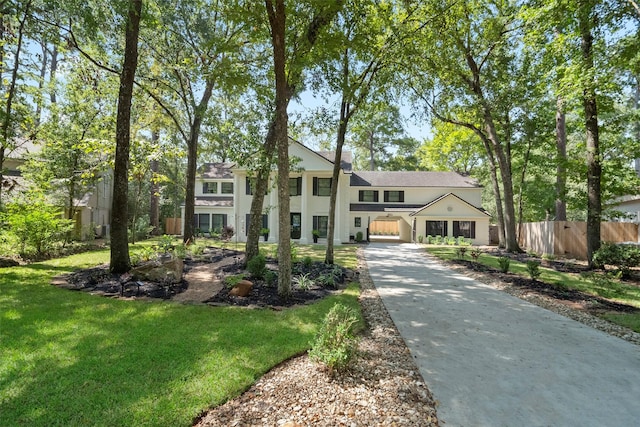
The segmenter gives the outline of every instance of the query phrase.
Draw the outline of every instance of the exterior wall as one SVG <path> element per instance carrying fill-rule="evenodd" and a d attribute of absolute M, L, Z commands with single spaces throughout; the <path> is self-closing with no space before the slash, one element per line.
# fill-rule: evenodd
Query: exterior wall
<path fill-rule="evenodd" d="M 404 191 L 404 204 L 409 205 L 423 205 L 444 195 L 451 192 L 474 206 L 480 207 L 482 202 L 481 198 L 482 194 L 482 188 L 458 188 L 436 187 L 379 187 L 355 186 L 350 188 L 349 193 L 350 199 L 352 203 L 359 203 L 359 190 L 374 190 L 379 192 L 379 203 L 383 205 L 386 204 L 399 204 L 396 202 L 384 202 L 384 191 Z"/>

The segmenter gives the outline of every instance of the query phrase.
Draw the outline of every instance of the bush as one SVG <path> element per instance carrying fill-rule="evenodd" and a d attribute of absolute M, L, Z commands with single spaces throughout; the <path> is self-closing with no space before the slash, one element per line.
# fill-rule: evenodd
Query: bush
<path fill-rule="evenodd" d="M 247 269 L 253 278 L 260 279 L 264 278 L 266 271 L 266 259 L 263 254 L 259 254 L 251 258 L 247 263 Z"/>
<path fill-rule="evenodd" d="M 309 269 L 313 265 L 313 261 L 311 257 L 309 256 L 305 256 L 302 262 L 305 267 L 305 268 Z"/>
<path fill-rule="evenodd" d="M 501 273 L 507 273 L 509 270 L 510 264 L 510 260 L 508 257 L 500 256 L 502 257 L 498 257 L 498 261 Z"/>
<path fill-rule="evenodd" d="M 637 245 L 622 244 L 618 244 L 607 242 L 602 244 L 600 248 L 593 254 L 593 263 L 599 268 L 605 268 L 606 265 L 610 265 L 616 267 L 622 278 L 630 278 L 631 268 L 636 267 L 640 265 L 640 249 Z"/>
<path fill-rule="evenodd" d="M 24 257 L 34 252 L 37 257 L 41 257 L 53 249 L 55 245 L 64 242 L 67 236 L 73 229 L 73 221 L 61 217 L 59 209 L 44 203 L 44 201 L 31 199 L 8 204 L 2 219 L 6 224 L 8 233 L 12 234 L 18 241 L 20 255 Z"/>
<path fill-rule="evenodd" d="M 220 239 L 226 241 L 227 241 L 231 239 L 235 233 L 233 226 L 229 225 L 225 225 L 220 231 Z"/>
<path fill-rule="evenodd" d="M 419 243 L 422 244 L 424 239 L 425 238 L 421 235 L 417 235 L 419 236 L 417 238 Z"/>
<path fill-rule="evenodd" d="M 362 242 L 363 238 L 363 233 L 360 231 L 359 230 L 356 234 L 355 239 L 356 242 Z"/>
<path fill-rule="evenodd" d="M 272 270 L 267 269 L 264 275 L 264 279 L 266 282 L 267 286 L 272 287 L 273 287 L 278 284 L 277 283 L 278 277 L 276 272 Z"/>
<path fill-rule="evenodd" d="M 357 314 L 352 308 L 339 304 L 335 304 L 327 314 L 324 319 L 320 329 L 313 343 L 309 352 L 309 356 L 311 360 L 324 364 L 331 372 L 344 370 L 349 364 L 356 353 L 358 340 L 355 336 L 355 331 L 359 321 Z"/>
<path fill-rule="evenodd" d="M 540 262 L 536 260 L 527 260 L 526 265 L 527 271 L 531 279 L 535 280 L 540 276 L 541 272 L 539 268 L 540 264 Z"/>

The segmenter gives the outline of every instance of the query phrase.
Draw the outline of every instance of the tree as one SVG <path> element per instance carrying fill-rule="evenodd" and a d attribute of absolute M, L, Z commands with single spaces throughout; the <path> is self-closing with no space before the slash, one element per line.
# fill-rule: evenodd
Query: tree
<path fill-rule="evenodd" d="M 125 34 L 125 46 L 118 99 L 116 126 L 116 147 L 114 167 L 114 183 L 112 209 L 111 232 L 110 269 L 112 273 L 125 273 L 131 268 L 128 247 L 128 211 L 127 207 L 128 191 L 128 170 L 130 139 L 130 118 L 134 81 L 138 57 L 138 39 L 142 9 L 142 0 L 129 0 Z"/>
<path fill-rule="evenodd" d="M 473 175 L 481 165 L 485 157 L 483 144 L 473 130 L 437 120 L 433 126 L 434 134 L 432 138 L 427 140 L 419 147 L 417 156 L 421 167 L 427 170 L 444 171 L 454 171 L 463 175 Z"/>

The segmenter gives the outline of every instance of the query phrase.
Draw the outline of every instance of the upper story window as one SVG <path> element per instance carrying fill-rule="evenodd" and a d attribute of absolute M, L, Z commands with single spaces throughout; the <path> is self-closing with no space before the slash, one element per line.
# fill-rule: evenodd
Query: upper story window
<path fill-rule="evenodd" d="M 359 190 L 359 201 L 362 202 L 378 202 L 379 200 L 379 195 L 378 197 L 379 192 L 376 190 Z"/>
<path fill-rule="evenodd" d="M 255 187 L 256 187 L 256 178 L 251 177 L 246 177 L 246 194 L 249 195 L 253 195 Z M 268 185 L 265 188 L 264 196 L 265 194 L 266 196 L 269 190 Z"/>
<path fill-rule="evenodd" d="M 300 196 L 302 193 L 302 177 L 297 177 L 295 178 L 289 178 L 289 188 L 290 196 Z"/>
<path fill-rule="evenodd" d="M 221 193 L 224 194 L 233 194 L 234 188 L 233 182 L 221 182 Z"/>
<path fill-rule="evenodd" d="M 325 178 L 313 177 L 313 196 L 330 196 L 331 190 L 332 178 Z"/>
<path fill-rule="evenodd" d="M 217 182 L 204 182 L 203 185 L 203 191 L 202 189 L 203 194 L 208 194 L 217 193 Z"/>
<path fill-rule="evenodd" d="M 384 202 L 404 202 L 404 191 L 398 190 L 392 190 L 388 191 L 384 191 Z"/>

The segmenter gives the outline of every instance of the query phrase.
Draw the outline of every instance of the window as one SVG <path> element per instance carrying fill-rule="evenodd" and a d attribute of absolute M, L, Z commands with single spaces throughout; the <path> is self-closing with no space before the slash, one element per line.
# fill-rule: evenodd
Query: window
<path fill-rule="evenodd" d="M 331 190 L 332 178 L 323 178 L 313 177 L 313 196 L 330 196 Z"/>
<path fill-rule="evenodd" d="M 380 193 L 376 190 L 360 190 L 359 193 L 359 201 L 364 202 L 378 202 L 379 200 L 378 193 Z"/>
<path fill-rule="evenodd" d="M 426 221 L 426 234 L 432 236 L 440 236 L 444 237 L 448 236 L 448 225 L 447 221 Z"/>
<path fill-rule="evenodd" d="M 290 196 L 300 196 L 302 193 L 302 177 L 299 177 L 295 178 L 290 178 L 289 181 L 289 188 Z"/>
<path fill-rule="evenodd" d="M 453 236 L 458 237 L 462 236 L 463 237 L 473 239 L 475 238 L 475 221 L 453 221 Z"/>
<path fill-rule="evenodd" d="M 194 227 L 201 233 L 208 233 L 210 229 L 210 216 L 207 212 L 207 214 L 195 214 L 194 217 Z"/>
<path fill-rule="evenodd" d="M 255 188 L 256 184 L 256 180 L 257 179 L 253 178 L 246 177 L 246 194 L 249 195 L 253 195 L 253 191 Z M 268 192 L 268 184 L 265 188 L 265 196 Z"/>
<path fill-rule="evenodd" d="M 224 194 L 233 194 L 233 191 L 234 187 L 233 182 L 222 182 L 221 185 L 221 193 Z"/>
<path fill-rule="evenodd" d="M 262 214 L 262 224 L 261 228 L 265 229 L 269 228 L 268 225 L 268 215 L 266 214 Z M 245 235 L 248 235 L 249 226 L 250 222 L 251 215 L 250 214 L 246 214 L 245 225 Z"/>
<path fill-rule="evenodd" d="M 319 237 L 324 238 L 328 237 L 327 236 L 328 222 L 328 216 L 313 216 L 313 228 L 314 230 L 318 230 L 319 234 Z"/>
<path fill-rule="evenodd" d="M 388 191 L 384 191 L 384 202 L 404 202 L 404 191 L 395 190 L 392 190 Z"/>
<path fill-rule="evenodd" d="M 203 185 L 203 194 L 208 194 L 217 193 L 217 182 L 204 182 Z"/>
<path fill-rule="evenodd" d="M 225 214 L 212 214 L 212 230 L 218 233 L 227 225 L 227 215 Z"/>
<path fill-rule="evenodd" d="M 361 217 L 355 217 L 354 222 L 354 227 L 359 228 L 361 227 Z"/>

